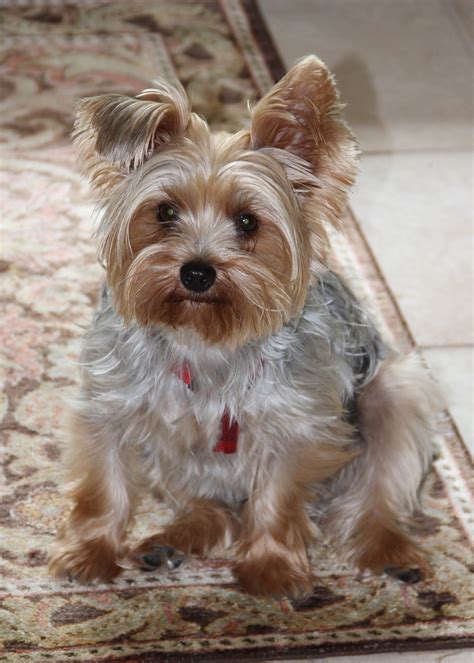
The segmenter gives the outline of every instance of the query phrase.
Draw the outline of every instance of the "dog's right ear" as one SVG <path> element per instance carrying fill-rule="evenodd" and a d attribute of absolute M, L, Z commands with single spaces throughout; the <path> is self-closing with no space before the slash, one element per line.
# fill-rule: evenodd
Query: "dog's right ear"
<path fill-rule="evenodd" d="M 77 147 L 83 171 L 89 178 L 93 186 L 101 192 L 110 189 L 130 171 L 139 168 L 154 151 L 185 132 L 191 115 L 189 103 L 185 90 L 178 82 L 174 84 L 161 80 L 156 83 L 156 87 L 145 90 L 134 98 L 117 95 L 106 95 L 83 99 L 78 106 L 73 135 L 74 142 Z"/>

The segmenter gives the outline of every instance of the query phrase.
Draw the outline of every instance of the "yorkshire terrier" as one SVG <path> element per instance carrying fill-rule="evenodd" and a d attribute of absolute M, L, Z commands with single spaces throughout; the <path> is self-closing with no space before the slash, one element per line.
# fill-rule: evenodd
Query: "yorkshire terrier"
<path fill-rule="evenodd" d="M 85 337 L 81 361 L 83 372 L 80 400 L 75 410 L 69 460 L 74 508 L 60 531 L 49 565 L 54 575 L 74 577 L 83 582 L 113 579 L 125 565 L 151 570 L 162 564 L 177 566 L 181 559 L 175 551 L 203 556 L 222 545 L 231 546 L 234 577 L 243 589 L 256 595 L 296 595 L 311 591 L 312 574 L 307 555 L 308 544 L 324 532 L 342 557 L 360 569 L 413 581 L 429 572 L 429 563 L 414 535 L 419 489 L 432 457 L 432 439 L 439 406 L 438 392 L 416 355 L 400 357 L 386 347 L 369 318 L 339 276 L 328 269 L 328 225 L 339 225 L 357 166 L 358 152 L 352 133 L 341 116 L 342 107 L 333 78 L 319 58 L 302 58 L 254 107 L 249 128 L 234 134 L 212 133 L 204 119 L 192 112 L 183 87 L 161 80 L 135 98 L 108 94 L 81 101 L 74 131 L 83 168 L 97 193 L 103 210 L 97 232 L 107 277 L 92 325 Z M 126 530 L 143 490 L 152 490 L 175 510 L 174 522 L 132 549 L 125 544 Z"/>

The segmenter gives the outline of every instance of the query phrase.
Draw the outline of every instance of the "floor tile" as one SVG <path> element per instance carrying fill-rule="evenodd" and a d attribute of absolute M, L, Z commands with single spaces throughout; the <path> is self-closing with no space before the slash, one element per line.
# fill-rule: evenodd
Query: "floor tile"
<path fill-rule="evenodd" d="M 358 136 L 364 150 L 376 151 L 463 148 L 471 143 L 471 127 L 472 105 L 471 80 L 472 62 L 469 55 L 467 32 L 463 32 L 467 20 L 444 0 L 353 0 L 261 0 L 260 4 L 284 59 L 289 66 L 296 58 L 311 52 L 318 54 L 336 75 L 344 99 L 347 103 L 347 118 Z M 461 0 L 458 12 L 469 11 Z"/>
<path fill-rule="evenodd" d="M 474 458 L 474 390 L 473 379 L 474 357 L 474 347 L 461 347 L 457 348 L 423 348 L 422 351 L 434 377 L 436 378 L 442 389 L 445 397 L 447 406 L 462 437 Z"/>
<path fill-rule="evenodd" d="M 473 300 L 472 206 L 472 158 L 470 153 L 433 153 L 416 154 L 366 155 L 362 161 L 360 176 L 351 199 L 351 205 L 385 277 L 418 344 L 423 346 L 468 345 L 473 344 Z"/>
<path fill-rule="evenodd" d="M 464 35 L 466 46 L 471 52 L 473 50 L 474 36 L 474 5 L 472 0 L 444 0 L 446 11 L 452 11 L 453 19 L 457 22 L 461 32 Z"/>

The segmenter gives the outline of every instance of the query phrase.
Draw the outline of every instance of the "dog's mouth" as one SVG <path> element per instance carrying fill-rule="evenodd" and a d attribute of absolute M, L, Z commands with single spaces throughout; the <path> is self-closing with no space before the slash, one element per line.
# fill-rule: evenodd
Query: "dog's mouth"
<path fill-rule="evenodd" d="M 184 296 L 178 296 L 174 295 L 166 300 L 170 303 L 177 304 L 181 304 L 187 302 L 192 304 L 196 306 L 203 305 L 226 305 L 228 302 L 222 298 L 203 294 L 199 294 L 191 294 Z"/>

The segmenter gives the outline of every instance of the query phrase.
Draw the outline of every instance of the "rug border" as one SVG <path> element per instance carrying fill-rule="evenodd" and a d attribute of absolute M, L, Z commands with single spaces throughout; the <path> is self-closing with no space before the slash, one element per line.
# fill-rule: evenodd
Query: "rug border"
<path fill-rule="evenodd" d="M 242 8 L 247 16 L 250 28 L 257 43 L 262 47 L 261 52 L 272 78 L 276 82 L 285 75 L 287 69 L 277 45 L 261 11 L 258 0 L 239 0 Z"/>
<path fill-rule="evenodd" d="M 319 659 L 327 657 L 340 657 L 350 655 L 360 656 L 390 653 L 397 653 L 439 651 L 452 649 L 459 650 L 474 648 L 474 635 L 467 638 L 443 637 L 428 641 L 413 637 L 404 641 L 396 641 L 397 647 L 392 646 L 393 640 L 375 641 L 368 640 L 358 643 L 360 649 L 356 650 L 352 644 L 325 644 L 318 647 L 311 645 L 307 647 L 300 646 L 282 651 L 282 647 L 273 647 L 241 649 L 233 649 L 226 652 L 209 652 L 182 654 L 166 653 L 161 651 L 140 652 L 135 656 L 130 654 L 119 657 L 113 657 L 107 656 L 84 661 L 81 663 L 99 663 L 103 662 L 118 663 L 144 662 L 179 663 L 228 663 L 234 661 L 252 661 L 277 660 L 281 661 L 297 659 Z M 56 663 L 62 663 L 62 659 L 58 659 Z"/>

